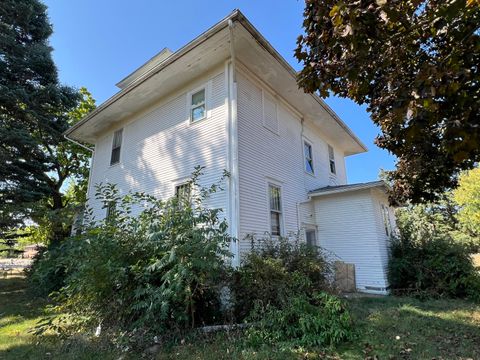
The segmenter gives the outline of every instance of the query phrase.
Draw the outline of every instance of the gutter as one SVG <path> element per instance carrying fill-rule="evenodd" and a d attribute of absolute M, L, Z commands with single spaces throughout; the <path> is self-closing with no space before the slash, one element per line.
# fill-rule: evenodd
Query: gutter
<path fill-rule="evenodd" d="M 66 140 L 71 142 L 81 147 L 86 150 L 90 151 L 92 154 L 94 151 L 94 150 L 80 143 L 73 139 L 68 137 L 66 133 L 66 131 L 63 135 L 63 136 Z"/>

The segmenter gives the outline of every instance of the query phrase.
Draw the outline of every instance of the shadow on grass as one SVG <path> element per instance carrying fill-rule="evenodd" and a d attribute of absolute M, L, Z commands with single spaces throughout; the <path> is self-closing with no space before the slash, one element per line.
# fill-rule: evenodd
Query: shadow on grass
<path fill-rule="evenodd" d="M 420 301 L 412 298 L 390 297 L 383 298 L 364 298 L 351 300 L 350 304 L 358 332 L 358 337 L 354 343 L 344 345 L 339 354 L 344 358 L 361 358 L 360 355 L 373 357 L 386 358 L 422 359 L 441 358 L 451 359 L 456 358 L 465 358 L 480 359 L 480 306 L 461 300 L 432 300 Z"/>

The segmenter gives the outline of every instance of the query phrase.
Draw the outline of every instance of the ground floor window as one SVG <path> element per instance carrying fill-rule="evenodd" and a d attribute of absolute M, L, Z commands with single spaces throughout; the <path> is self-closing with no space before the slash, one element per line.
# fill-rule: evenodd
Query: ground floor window
<path fill-rule="evenodd" d="M 315 247 L 317 246 L 316 233 L 315 229 L 308 229 L 305 231 L 306 243 L 307 245 L 311 247 Z"/>
<path fill-rule="evenodd" d="M 281 194 L 280 187 L 269 183 L 269 193 L 270 215 L 270 231 L 271 235 L 276 236 L 281 236 L 282 220 Z"/>

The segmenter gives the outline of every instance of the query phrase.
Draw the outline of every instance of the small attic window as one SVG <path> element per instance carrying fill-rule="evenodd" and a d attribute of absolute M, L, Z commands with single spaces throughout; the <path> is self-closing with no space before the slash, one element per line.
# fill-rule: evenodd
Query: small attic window
<path fill-rule="evenodd" d="M 191 94 L 190 103 L 190 117 L 192 122 L 200 121 L 206 117 L 206 94 L 205 87 Z"/>

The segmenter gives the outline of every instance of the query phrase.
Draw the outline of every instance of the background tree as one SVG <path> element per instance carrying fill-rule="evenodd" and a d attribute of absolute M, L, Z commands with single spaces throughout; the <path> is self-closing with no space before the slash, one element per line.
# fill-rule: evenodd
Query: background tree
<path fill-rule="evenodd" d="M 333 94 L 351 99 L 360 104 L 366 104 L 372 119 L 382 130 L 375 143 L 398 157 L 397 169 L 389 174 L 394 181 L 393 195 L 397 200 L 418 202 L 435 199 L 437 194 L 456 185 L 456 177 L 461 170 L 472 168 L 480 158 L 480 76 L 479 72 L 480 56 L 480 2 L 476 0 L 431 1 L 423 0 L 306 0 L 303 26 L 306 34 L 299 37 L 295 56 L 304 66 L 298 77 L 298 83 L 307 92 L 319 92 L 323 98 Z"/>
<path fill-rule="evenodd" d="M 480 168 L 476 168 L 464 173 L 460 176 L 458 188 L 454 190 L 453 195 L 454 198 L 459 207 L 458 216 L 459 221 L 465 231 L 471 236 L 477 239 L 477 241 L 480 245 Z"/>
<path fill-rule="evenodd" d="M 57 71 L 51 55 L 52 50 L 47 41 L 53 30 L 47 18 L 46 6 L 36 0 L 3 0 L 0 6 L 0 164 L 0 239 L 10 235 L 13 230 L 28 219 L 36 220 L 45 216 L 45 209 L 55 212 L 66 207 L 66 202 L 62 194 L 62 188 L 68 179 L 72 179 L 79 187 L 86 175 L 89 155 L 88 151 L 66 141 L 61 134 L 83 114 L 94 107 L 93 100 L 86 90 L 78 91 L 60 84 L 58 80 Z M 64 228 L 57 222 L 52 225 L 51 242 L 59 242 L 65 234 Z M 78 102 L 83 96 L 83 102 L 77 107 Z"/>

